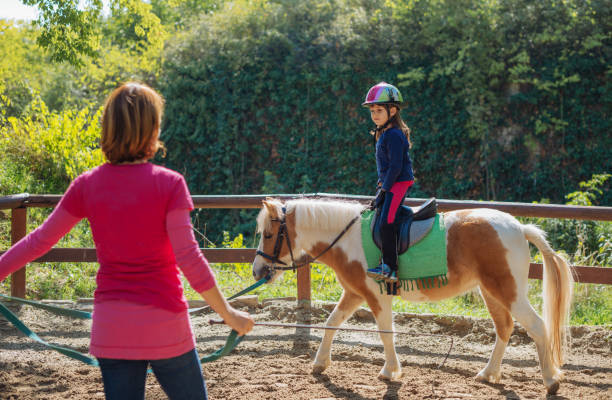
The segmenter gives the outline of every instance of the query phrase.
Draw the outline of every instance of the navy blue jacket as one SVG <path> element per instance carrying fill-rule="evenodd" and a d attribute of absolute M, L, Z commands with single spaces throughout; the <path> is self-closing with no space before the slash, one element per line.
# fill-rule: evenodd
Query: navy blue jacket
<path fill-rule="evenodd" d="M 395 126 L 383 132 L 376 144 L 376 162 L 379 182 L 381 182 L 384 190 L 389 191 L 395 182 L 408 181 L 414 180 L 411 159 L 409 153 L 409 143 L 406 137 L 402 131 Z"/>

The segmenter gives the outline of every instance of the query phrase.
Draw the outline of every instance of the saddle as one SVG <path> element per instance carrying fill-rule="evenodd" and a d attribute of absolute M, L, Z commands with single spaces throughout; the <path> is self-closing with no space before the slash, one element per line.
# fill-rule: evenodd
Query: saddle
<path fill-rule="evenodd" d="M 398 209 L 395 222 L 397 230 L 397 251 L 398 255 L 403 254 L 410 246 L 415 244 L 421 240 L 431 231 L 437 212 L 437 203 L 435 198 L 430 198 L 420 206 L 413 208 L 402 205 Z M 382 224 L 381 213 L 381 209 L 378 208 L 370 226 L 373 240 L 377 247 L 382 250 L 382 238 L 380 229 Z"/>

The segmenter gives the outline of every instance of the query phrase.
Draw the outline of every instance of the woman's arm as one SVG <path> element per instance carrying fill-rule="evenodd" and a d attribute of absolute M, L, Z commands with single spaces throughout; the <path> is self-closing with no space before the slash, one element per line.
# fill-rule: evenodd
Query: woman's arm
<path fill-rule="evenodd" d="M 166 225 L 169 237 L 178 265 L 194 290 L 198 291 L 211 308 L 221 316 L 227 324 L 241 335 L 248 333 L 252 328 L 254 323 L 249 314 L 235 309 L 230 306 L 217 287 L 213 273 L 206 259 L 201 252 L 193 234 L 193 230 L 189 215 L 189 209 L 175 209 L 167 213 L 166 220 Z"/>
<path fill-rule="evenodd" d="M 178 265 L 193 289 L 199 292 L 205 291 L 215 286 L 216 282 L 212 271 L 206 259 L 201 252 L 194 236 L 188 209 L 173 209 L 166 216 L 166 227 L 175 257 Z"/>
<path fill-rule="evenodd" d="M 46 253 L 66 234 L 82 219 L 73 216 L 61 206 L 57 206 L 43 224 L 18 242 L 0 257 L 0 281 L 4 280 L 9 274 L 18 270 L 28 263 L 38 258 Z"/>

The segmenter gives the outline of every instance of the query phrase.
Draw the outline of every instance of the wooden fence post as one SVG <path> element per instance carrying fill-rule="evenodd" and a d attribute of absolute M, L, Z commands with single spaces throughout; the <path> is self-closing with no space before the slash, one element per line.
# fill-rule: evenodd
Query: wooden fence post
<path fill-rule="evenodd" d="M 11 218 L 11 244 L 13 245 L 26 235 L 27 227 L 27 207 L 21 207 L 12 209 Z M 11 295 L 15 297 L 25 298 L 26 288 L 26 268 L 25 266 L 19 270 L 12 273 L 11 278 Z"/>
<path fill-rule="evenodd" d="M 297 294 L 298 304 L 307 303 L 309 306 L 311 299 L 311 266 L 309 263 L 308 265 L 297 269 Z"/>

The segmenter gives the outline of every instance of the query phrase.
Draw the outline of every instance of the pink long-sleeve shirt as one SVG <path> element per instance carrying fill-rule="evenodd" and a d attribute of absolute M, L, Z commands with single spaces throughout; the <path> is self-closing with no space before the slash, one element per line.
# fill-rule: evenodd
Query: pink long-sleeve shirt
<path fill-rule="evenodd" d="M 148 163 L 131 165 L 119 165 L 105 164 L 83 174 L 74 180 L 49 218 L 38 228 L 0 257 L 0 280 L 46 252 L 82 218 L 89 220 L 100 266 L 97 276 L 97 288 L 94 294 L 94 308 L 90 352 L 97 357 L 129 359 L 162 359 L 176 356 L 193 349 L 195 344 L 189 318 L 178 266 L 194 289 L 200 293 L 215 286 L 214 276 L 193 235 L 189 214 L 193 206 L 184 178 L 174 171 Z"/>

